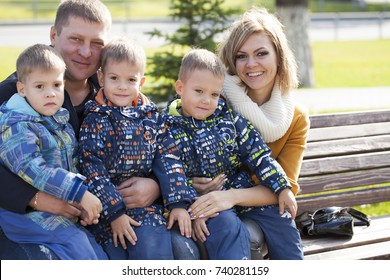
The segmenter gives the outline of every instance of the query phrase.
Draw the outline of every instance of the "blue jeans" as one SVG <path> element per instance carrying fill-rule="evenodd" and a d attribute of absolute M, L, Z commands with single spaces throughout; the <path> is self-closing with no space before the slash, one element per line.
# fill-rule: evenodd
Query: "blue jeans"
<path fill-rule="evenodd" d="M 199 260 L 200 258 L 200 253 L 198 248 L 196 244 L 191 238 L 187 238 L 181 235 L 176 223 L 176 225 L 171 230 L 171 239 L 174 257 L 175 260 Z"/>
<path fill-rule="evenodd" d="M 117 247 L 114 246 L 113 242 L 108 242 L 101 245 L 111 260 L 173 260 L 173 252 L 171 242 L 171 235 L 169 230 L 167 230 L 165 225 L 161 225 L 159 226 L 142 226 L 133 228 L 137 236 L 137 240 L 136 245 L 133 245 L 126 240 L 126 250 L 124 250 L 119 241 Z"/>
<path fill-rule="evenodd" d="M 36 244 L 30 243 L 18 243 L 14 242 L 7 238 L 0 227 L 0 259 L 3 260 L 59 260 L 58 256 L 51 250 L 47 247 L 43 245 Z M 108 258 L 102 249 L 96 242 L 92 234 L 85 230 L 87 236 L 94 248 L 98 258 L 104 260 Z"/>
<path fill-rule="evenodd" d="M 0 259 L 3 260 L 58 260 L 58 258 L 51 250 L 46 247 L 42 245 L 32 244 L 24 244 L 16 243 L 8 239 L 0 228 Z M 181 236 L 179 230 L 171 230 L 171 234 L 172 246 L 174 255 L 174 259 L 179 260 L 199 260 L 200 258 L 198 249 L 194 241 L 185 237 Z M 90 238 L 93 235 L 89 234 Z"/>
<path fill-rule="evenodd" d="M 240 217 L 249 219 L 258 224 L 263 231 L 268 250 L 268 253 L 271 260 L 303 260 L 303 253 L 300 235 L 295 223 L 286 210 L 282 218 L 279 212 L 279 206 L 268 206 L 266 207 L 257 207 L 252 209 L 251 211 L 240 214 Z"/>
<path fill-rule="evenodd" d="M 205 244 L 210 260 L 241 260 L 250 259 L 251 254 L 250 249 L 249 233 L 244 223 L 240 219 L 237 214 L 233 209 L 221 211 L 217 217 L 208 219 L 206 223 L 208 229 L 210 233 L 206 238 Z"/>
<path fill-rule="evenodd" d="M 32 244 L 26 244 L 16 243 L 8 239 L 0 227 L 0 259 L 3 260 L 58 260 L 58 258 L 51 250 L 46 247 L 42 245 Z"/>

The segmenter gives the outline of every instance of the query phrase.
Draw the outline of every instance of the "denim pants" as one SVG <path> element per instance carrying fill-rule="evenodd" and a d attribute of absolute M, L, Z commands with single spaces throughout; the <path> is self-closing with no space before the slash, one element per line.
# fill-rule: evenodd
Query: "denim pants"
<path fill-rule="evenodd" d="M 268 253 L 271 260 L 303 260 L 303 253 L 299 231 L 296 227 L 295 221 L 291 219 L 291 215 L 286 211 L 281 217 L 278 206 L 268 206 L 266 207 L 256 207 L 249 211 L 240 214 L 240 217 L 249 219 L 257 223 L 264 233 L 265 239 L 268 249 Z"/>
<path fill-rule="evenodd" d="M 173 260 L 173 252 L 171 242 L 171 235 L 169 230 L 167 230 L 165 225 L 153 226 L 142 226 L 133 228 L 137 237 L 136 245 L 132 245 L 129 241 L 126 240 L 127 250 L 123 249 L 119 241 L 117 247 L 114 246 L 113 242 L 108 242 L 101 245 L 110 259 L 115 260 Z"/>
<path fill-rule="evenodd" d="M 4 232 L 0 229 L 0 259 L 3 260 L 58 260 L 59 258 L 50 249 L 43 245 L 33 244 L 29 244 L 17 243 L 10 240 L 5 236 Z M 198 248 L 195 242 L 191 239 L 185 237 L 180 234 L 180 232 L 176 229 L 171 230 L 172 248 L 173 246 L 174 259 L 179 260 L 199 260 L 200 256 Z M 93 238 L 92 234 L 88 232 L 88 237 L 92 239 Z M 94 240 L 91 242 L 95 242 Z"/>
<path fill-rule="evenodd" d="M 3 260 L 59 260 L 60 258 L 50 249 L 45 245 L 30 243 L 17 243 L 8 239 L 0 227 L 0 259 Z M 91 244 L 94 249 L 98 259 L 103 260 L 107 260 L 107 255 L 100 246 L 96 242 L 92 234 L 85 229 L 80 227 L 82 231 L 84 231 Z"/>
<path fill-rule="evenodd" d="M 250 259 L 250 241 L 249 234 L 245 225 L 237 215 L 237 213 L 232 209 L 220 212 L 218 216 L 207 220 L 206 224 L 210 233 L 210 235 L 206 237 L 205 246 L 207 250 L 209 259 L 214 260 L 235 260 Z"/>

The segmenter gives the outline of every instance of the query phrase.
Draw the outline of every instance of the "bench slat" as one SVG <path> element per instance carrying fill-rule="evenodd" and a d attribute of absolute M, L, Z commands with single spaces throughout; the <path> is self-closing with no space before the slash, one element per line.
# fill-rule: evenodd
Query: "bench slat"
<path fill-rule="evenodd" d="M 319 260 L 323 259 L 332 260 L 353 260 L 360 259 L 365 260 L 381 257 L 380 259 L 386 259 L 390 258 L 390 250 L 389 252 L 390 245 L 390 241 L 385 241 L 387 242 L 383 242 L 371 244 L 368 245 L 355 247 L 337 250 L 333 250 L 326 252 L 310 255 L 304 257 L 305 260 Z"/>
<path fill-rule="evenodd" d="M 375 123 L 345 126 L 328 127 L 316 128 L 311 128 L 308 135 L 307 142 L 311 142 L 331 140 L 339 139 L 352 138 L 364 136 L 385 135 L 390 134 L 390 123 L 386 122 L 382 122 L 380 123 Z"/>
<path fill-rule="evenodd" d="M 309 143 L 308 142 L 306 151 L 304 157 L 308 159 L 318 157 L 325 157 L 339 155 L 347 155 L 351 154 L 371 152 L 384 151 L 390 151 L 390 132 L 389 135 L 358 138 L 326 141 Z"/>
<path fill-rule="evenodd" d="M 312 211 L 320 208 L 333 206 L 350 207 L 359 205 L 375 203 L 380 202 L 390 201 L 390 186 L 382 187 L 358 190 L 354 190 L 341 193 L 324 194 L 320 195 L 304 197 L 299 196 L 297 197 L 298 207 L 298 212 L 301 213 L 307 211 Z"/>
<path fill-rule="evenodd" d="M 390 182 L 390 167 L 384 167 L 386 168 L 381 168 L 341 173 L 317 176 L 302 177 L 297 181 L 301 189 L 300 194 L 307 194 L 327 191 L 338 190 L 355 187 L 386 183 Z"/>
<path fill-rule="evenodd" d="M 368 227 L 354 227 L 354 234 L 351 238 L 345 237 L 332 237 L 312 238 L 304 237 L 302 238 L 303 248 L 305 256 L 316 254 L 324 252 L 331 250 L 337 250 L 370 244 L 380 242 L 390 241 L 390 216 L 384 216 L 379 218 L 375 218 L 371 221 L 371 225 Z M 390 248 L 387 248 L 388 252 L 390 254 Z"/>
<path fill-rule="evenodd" d="M 328 158 L 312 159 L 304 160 L 301 169 L 300 176 L 308 176 L 313 175 L 334 173 L 345 172 L 355 170 L 361 170 L 377 168 L 390 166 L 390 151 L 383 152 L 379 152 L 363 154 L 356 155 L 340 156 L 336 156 Z"/>
<path fill-rule="evenodd" d="M 375 111 L 358 112 L 350 113 L 340 113 L 321 115 L 310 115 L 311 128 L 326 127 L 342 126 L 347 125 L 352 125 L 369 123 L 384 122 L 390 122 L 390 110 L 379 110 Z"/>

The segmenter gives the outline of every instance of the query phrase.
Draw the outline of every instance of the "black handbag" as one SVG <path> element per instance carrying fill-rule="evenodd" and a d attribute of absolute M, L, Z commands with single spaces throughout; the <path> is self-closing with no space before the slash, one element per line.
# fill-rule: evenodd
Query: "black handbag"
<path fill-rule="evenodd" d="M 370 219 L 363 213 L 351 207 L 338 207 L 334 206 L 319 209 L 313 212 L 305 212 L 296 217 L 295 221 L 300 232 L 304 236 L 352 236 L 354 232 L 353 230 L 354 226 L 370 226 Z"/>

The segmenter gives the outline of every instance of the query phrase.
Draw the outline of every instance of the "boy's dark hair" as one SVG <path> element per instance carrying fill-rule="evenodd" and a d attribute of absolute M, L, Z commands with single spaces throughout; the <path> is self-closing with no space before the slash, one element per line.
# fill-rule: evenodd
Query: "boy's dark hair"
<path fill-rule="evenodd" d="M 217 55 L 205 49 L 193 49 L 183 56 L 181 66 L 179 72 L 179 80 L 185 80 L 188 75 L 195 70 L 208 70 L 213 73 L 213 75 L 220 77 L 224 77 L 226 70 L 224 65 Z"/>
<path fill-rule="evenodd" d="M 37 69 L 46 70 L 59 69 L 65 71 L 66 65 L 59 53 L 53 48 L 44 44 L 35 44 L 25 49 L 18 57 L 16 64 L 17 74 L 19 81 L 24 82 L 27 76 L 33 71 Z"/>

